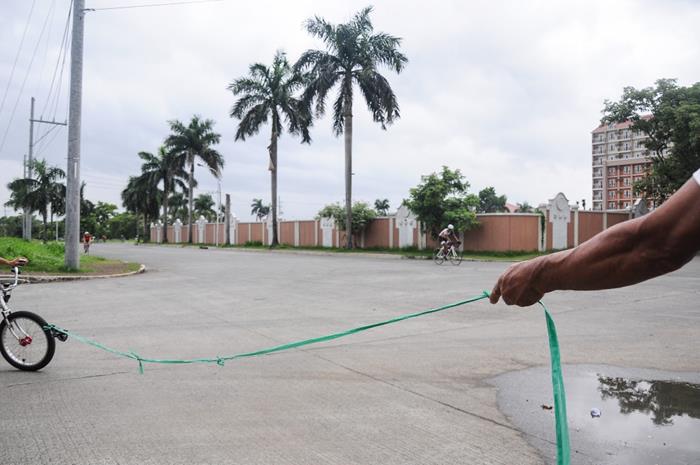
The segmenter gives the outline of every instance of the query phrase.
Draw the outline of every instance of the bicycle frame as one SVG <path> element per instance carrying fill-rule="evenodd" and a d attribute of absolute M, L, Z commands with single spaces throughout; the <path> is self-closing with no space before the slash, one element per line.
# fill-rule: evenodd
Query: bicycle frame
<path fill-rule="evenodd" d="M 453 243 L 446 252 L 444 246 L 441 246 L 440 249 L 439 256 L 443 258 L 449 258 L 450 256 L 455 257 L 457 257 L 457 252 Z"/>
<path fill-rule="evenodd" d="M 13 336 L 19 340 L 29 336 L 19 325 L 15 324 L 10 320 L 8 318 L 12 312 L 7 302 L 13 289 L 17 287 L 19 282 L 18 275 L 19 277 L 19 271 L 18 267 L 13 267 L 12 270 L 14 274 L 14 283 L 5 285 L 6 284 L 0 284 L 0 289 L 2 293 L 2 297 L 0 299 L 0 311 L 4 320 L 6 321 L 8 329 L 9 329 Z"/>

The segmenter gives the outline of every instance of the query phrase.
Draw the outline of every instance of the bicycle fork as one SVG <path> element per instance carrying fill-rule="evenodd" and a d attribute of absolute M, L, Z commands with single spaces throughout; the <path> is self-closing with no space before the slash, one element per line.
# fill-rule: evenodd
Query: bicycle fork
<path fill-rule="evenodd" d="M 33 342 L 32 338 L 15 319 L 10 319 L 11 311 L 7 305 L 4 296 L 0 300 L 0 313 L 8 329 L 12 335 L 18 342 L 20 346 L 25 347 L 29 345 Z M 50 333 L 51 336 L 63 342 L 64 342 L 68 339 L 68 335 L 51 328 Z"/>
<path fill-rule="evenodd" d="M 26 347 L 32 343 L 32 339 L 30 335 L 25 332 L 19 324 L 15 321 L 9 318 L 11 312 L 9 308 L 6 303 L 6 295 L 2 295 L 4 296 L 0 300 L 0 304 L 2 316 L 5 322 L 7 327 L 12 335 L 16 338 L 21 347 Z"/>

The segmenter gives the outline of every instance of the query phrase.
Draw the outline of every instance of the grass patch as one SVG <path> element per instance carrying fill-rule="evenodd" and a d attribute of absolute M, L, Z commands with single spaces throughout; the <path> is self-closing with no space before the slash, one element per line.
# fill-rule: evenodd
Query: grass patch
<path fill-rule="evenodd" d="M 54 241 L 45 243 L 38 241 L 27 241 L 18 238 L 0 237 L 0 256 L 9 259 L 19 256 L 27 257 L 29 264 L 23 267 L 23 271 L 29 273 L 69 274 L 111 274 L 138 270 L 139 265 L 134 263 L 127 263 L 116 260 L 109 260 L 102 257 L 90 255 L 80 255 L 80 269 L 77 271 L 66 268 L 64 264 L 65 247 L 63 243 Z"/>

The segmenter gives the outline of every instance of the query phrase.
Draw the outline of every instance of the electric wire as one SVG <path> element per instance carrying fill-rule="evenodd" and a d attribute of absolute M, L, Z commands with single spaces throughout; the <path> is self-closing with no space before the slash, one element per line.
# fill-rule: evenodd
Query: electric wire
<path fill-rule="evenodd" d="M 71 49 L 71 45 L 67 38 L 64 50 L 63 59 L 59 75 L 59 79 L 55 96 L 53 107 L 53 112 L 52 119 L 55 120 L 60 100 L 63 78 L 65 67 L 66 58 L 68 54 Z M 65 121 L 67 121 L 68 112 L 66 109 L 66 116 Z M 69 14 L 70 17 L 70 11 Z"/>
<path fill-rule="evenodd" d="M 65 65 L 66 43 L 67 43 L 68 33 L 70 23 L 72 7 L 72 0 L 69 4 L 68 13 L 65 24 L 60 46 L 59 53 L 57 58 L 47 96 L 45 100 L 44 105 L 40 113 L 42 120 L 51 99 L 54 87 L 56 76 L 63 56 L 63 66 Z"/>
<path fill-rule="evenodd" d="M 42 85 L 47 59 L 48 59 L 49 45 L 51 41 L 51 35 L 53 31 L 53 27 L 55 15 L 55 6 L 56 0 L 51 0 L 48 12 L 49 17 L 48 30 L 46 35 L 43 58 L 41 61 L 41 66 L 34 85 L 34 90 L 32 94 L 36 96 L 39 94 L 39 87 L 41 83 Z"/>
<path fill-rule="evenodd" d="M 28 66 L 14 106 L 0 145 L 0 152 L 2 151 L 8 135 L 17 108 L 23 92 L 38 50 L 40 44 L 44 34 L 50 16 L 48 13 L 45 19 L 36 44 L 33 51 L 31 59 Z"/>
<path fill-rule="evenodd" d="M 52 136 L 47 140 L 42 142 L 39 146 L 35 147 L 35 152 L 37 157 L 44 153 L 47 148 L 51 146 L 51 145 L 58 135 L 63 132 L 59 129 L 65 128 L 66 126 L 51 125 L 60 130 L 53 132 Z M 65 119 L 67 122 L 68 110 L 66 109 Z"/>
<path fill-rule="evenodd" d="M 21 53 L 26 35 L 28 29 L 31 21 L 36 0 L 33 0 L 27 20 L 25 26 L 20 43 L 11 71 L 10 75 L 3 97 L 2 101 L 0 103 L 0 113 L 1 115 L 9 91 L 19 57 Z"/>
<path fill-rule="evenodd" d="M 66 59 L 69 47 L 68 42 L 69 37 L 68 33 L 71 20 L 72 4 L 70 0 L 63 33 L 56 62 L 48 92 L 42 109 L 40 115 L 40 119 L 44 119 L 44 115 L 48 107 L 50 113 L 53 106 L 53 113 L 52 120 L 56 122 L 56 115 L 60 99 L 63 74 L 65 67 Z M 56 127 L 56 125 L 48 125 L 49 127 L 44 127 L 43 133 L 37 140 L 37 145 L 35 145 L 35 151 L 38 156 L 54 141 L 60 131 L 53 134 L 54 135 L 41 146 L 38 142 L 46 136 L 49 132 L 51 127 Z M 60 72 L 58 82 L 56 84 L 56 78 L 60 66 Z M 67 110 L 66 117 L 64 121 L 67 121 Z M 51 101 L 53 96 L 53 103 Z"/>
<path fill-rule="evenodd" d="M 51 145 L 56 138 L 62 131 L 58 130 L 60 131 L 57 131 L 53 132 L 53 134 L 46 142 L 41 145 L 41 147 L 35 148 L 35 156 L 38 157 L 43 154 L 46 149 L 51 146 Z M 54 128 L 62 128 L 62 126 L 59 126 L 53 125 Z"/>
<path fill-rule="evenodd" d="M 148 4 L 128 5 L 110 7 L 96 8 L 91 8 L 87 11 L 95 11 L 118 10 L 144 8 L 154 7 L 173 6 L 193 4 L 199 4 L 212 3 L 225 1 L 227 0 L 191 0 L 187 1 L 174 2 L 152 3 Z"/>
<path fill-rule="evenodd" d="M 57 125 L 50 125 L 50 127 L 38 138 L 34 142 L 36 148 L 40 142 L 44 139 L 52 132 L 57 128 L 60 127 Z M 37 151 L 38 153 L 38 148 Z"/>

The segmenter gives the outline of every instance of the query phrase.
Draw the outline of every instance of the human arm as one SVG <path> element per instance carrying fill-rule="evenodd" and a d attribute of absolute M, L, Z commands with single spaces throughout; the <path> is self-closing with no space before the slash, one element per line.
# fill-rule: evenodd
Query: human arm
<path fill-rule="evenodd" d="M 23 257 L 17 257 L 11 260 L 8 260 L 4 258 L 0 257 L 0 265 L 7 265 L 13 267 L 18 266 L 22 266 L 28 263 L 27 259 Z"/>
<path fill-rule="evenodd" d="M 508 268 L 499 278 L 490 296 L 490 302 L 495 303 L 502 297 L 506 304 L 524 306 L 533 305 L 546 293 L 556 290 L 591 290 L 615 288 L 634 284 L 676 270 L 692 259 L 700 249 L 700 184 L 691 178 L 664 204 L 644 217 L 624 222 L 604 231 L 578 247 L 516 264 Z"/>

